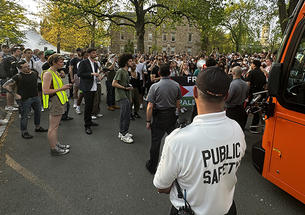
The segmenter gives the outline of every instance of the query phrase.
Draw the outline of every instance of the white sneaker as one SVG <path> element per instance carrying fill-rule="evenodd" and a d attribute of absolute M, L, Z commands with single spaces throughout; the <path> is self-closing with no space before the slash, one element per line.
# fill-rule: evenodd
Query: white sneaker
<path fill-rule="evenodd" d="M 100 113 L 101 114 L 98 114 L 95 116 L 99 118 L 104 116 L 104 115 Z"/>
<path fill-rule="evenodd" d="M 133 143 L 133 139 L 126 134 L 126 135 L 121 137 L 121 140 L 125 143 L 129 144 Z"/>
<path fill-rule="evenodd" d="M 5 106 L 5 110 L 8 111 L 17 111 L 18 109 L 18 108 L 11 106 Z"/>
<path fill-rule="evenodd" d="M 42 112 L 44 112 L 44 108 L 42 106 L 41 111 Z"/>
<path fill-rule="evenodd" d="M 133 135 L 129 133 L 126 133 L 125 137 L 126 136 L 127 136 L 131 138 L 133 137 Z M 118 138 L 122 139 L 121 138 L 123 137 L 122 133 L 119 132 Z"/>
<path fill-rule="evenodd" d="M 92 120 L 96 120 L 98 118 L 96 116 L 92 115 L 91 118 Z"/>
<path fill-rule="evenodd" d="M 75 110 L 77 114 L 81 114 L 80 106 L 77 106 Z"/>
<path fill-rule="evenodd" d="M 73 108 L 77 108 L 77 104 L 73 104 Z"/>
<path fill-rule="evenodd" d="M 142 111 L 143 107 L 143 104 L 140 104 L 140 108 Z"/>
<path fill-rule="evenodd" d="M 73 108 L 77 108 L 77 100 L 75 98 L 74 101 Z"/>
<path fill-rule="evenodd" d="M 8 122 L 9 121 L 5 119 L 1 120 L 3 119 L 0 120 L 0 125 L 6 125 Z"/>

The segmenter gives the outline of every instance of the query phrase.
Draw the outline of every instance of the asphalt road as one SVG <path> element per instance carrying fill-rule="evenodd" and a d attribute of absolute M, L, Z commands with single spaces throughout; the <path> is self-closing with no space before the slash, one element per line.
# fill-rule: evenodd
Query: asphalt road
<path fill-rule="evenodd" d="M 103 105 L 102 112 L 105 116 L 96 121 L 101 125 L 93 128 L 93 135 L 86 135 L 83 126 L 83 115 L 76 115 L 72 109 L 71 114 L 75 120 L 62 123 L 59 130 L 59 138 L 62 143 L 69 143 L 72 147 L 69 155 L 58 157 L 50 156 L 46 135 L 33 132 L 33 116 L 28 125 L 29 130 L 35 137 L 31 140 L 22 139 L 19 130 L 19 119 L 15 112 L 6 132 L 1 140 L 0 169 L 0 215 L 92 215 L 99 214 L 104 215 L 108 214 L 123 215 L 143 215 L 168 214 L 170 206 L 168 196 L 164 194 L 158 194 L 152 183 L 153 177 L 145 170 L 145 162 L 149 157 L 150 132 L 145 129 L 145 119 L 138 119 L 131 123 L 131 131 L 135 136 L 135 143 L 131 145 L 122 143 L 117 137 L 118 129 L 119 111 L 109 112 Z M 260 135 L 251 135 L 246 130 L 247 142 L 247 151 L 238 172 L 238 183 L 235 194 L 235 199 L 239 214 L 244 215 L 261 215 L 266 214 L 305 215 L 305 205 L 300 202 L 261 177 L 251 165 L 251 146 L 260 139 Z M 48 122 L 46 111 L 42 115 L 42 126 L 47 127 Z M 141 111 L 140 115 L 144 116 L 144 111 Z"/>

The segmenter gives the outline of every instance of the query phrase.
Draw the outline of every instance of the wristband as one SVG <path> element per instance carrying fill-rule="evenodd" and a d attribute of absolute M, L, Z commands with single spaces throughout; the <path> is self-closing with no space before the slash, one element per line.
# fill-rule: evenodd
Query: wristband
<path fill-rule="evenodd" d="M 145 122 L 150 123 L 151 123 L 150 119 L 148 122 L 148 120 Z"/>

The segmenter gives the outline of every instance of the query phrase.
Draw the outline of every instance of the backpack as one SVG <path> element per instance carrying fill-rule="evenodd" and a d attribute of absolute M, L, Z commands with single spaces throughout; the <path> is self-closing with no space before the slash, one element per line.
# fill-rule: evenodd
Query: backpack
<path fill-rule="evenodd" d="M 17 74 L 18 72 L 17 65 L 18 61 L 15 57 L 11 56 L 12 57 L 5 58 L 5 61 L 3 61 L 3 65 L 5 63 L 9 64 L 9 67 L 8 71 L 5 71 L 6 75 L 6 77 L 10 78 Z"/>
<path fill-rule="evenodd" d="M 3 61 L 4 61 L 3 59 L 0 63 L 0 79 L 5 79 L 6 77 L 6 73 L 4 68 L 4 64 Z"/>

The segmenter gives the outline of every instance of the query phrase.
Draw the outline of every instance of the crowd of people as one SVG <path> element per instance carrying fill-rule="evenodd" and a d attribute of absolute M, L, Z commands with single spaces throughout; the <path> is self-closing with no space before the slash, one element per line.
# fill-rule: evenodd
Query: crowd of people
<path fill-rule="evenodd" d="M 246 147 L 243 131 L 246 125 L 248 115 L 245 110 L 246 104 L 250 102 L 254 93 L 265 90 L 272 63 L 275 59 L 275 54 L 263 53 L 249 55 L 234 53 L 223 55 L 214 50 L 211 54 L 203 53 L 197 56 L 186 54 L 169 55 L 165 54 L 100 54 L 96 48 L 79 49 L 67 56 L 60 55 L 51 50 L 42 51 L 37 49 L 33 50 L 19 46 L 8 47 L 2 44 L 0 55 L 0 75 L 3 90 L 6 94 L 6 111 L 19 111 L 21 136 L 26 139 L 34 138 L 27 130 L 27 122 L 32 109 L 34 113 L 35 132 L 47 132 L 52 156 L 64 155 L 70 152 L 70 144 L 61 144 L 58 138 L 58 128 L 61 120 L 74 120 L 68 115 L 71 110 L 84 115 L 84 130 L 86 135 L 93 135 L 93 128 L 99 125 L 93 120 L 103 116 L 101 109 L 102 83 L 106 85 L 106 102 L 108 111 L 120 111 L 118 138 L 126 144 L 134 143 L 133 136 L 129 131 L 130 121 L 141 118 L 139 111 L 146 106 L 146 128 L 151 130 L 151 139 L 150 158 L 145 165 L 150 174 L 155 174 L 154 184 L 160 193 L 171 193 L 172 210 L 170 214 L 177 214 L 187 200 L 181 194 L 177 195 L 180 186 L 189 191 L 188 203 L 196 214 L 237 214 L 233 198 L 237 170 Z M 181 93 L 179 84 L 170 78 L 184 76 L 198 76 L 194 90 L 194 97 L 196 104 L 193 108 L 193 122 L 185 128 L 179 128 L 175 130 L 177 117 L 184 110 L 180 107 Z M 253 133 L 257 133 L 261 117 L 259 112 L 255 112 L 249 129 Z M 49 126 L 47 130 L 40 126 L 40 114 L 49 108 Z M 161 141 L 165 133 L 169 135 L 166 139 L 160 160 L 159 156 Z M 206 199 L 207 194 L 211 194 L 211 200 Z M 198 189 L 205 195 L 198 195 Z M 222 201 L 215 204 L 220 197 Z M 81 103 L 85 103 L 82 111 Z"/>

